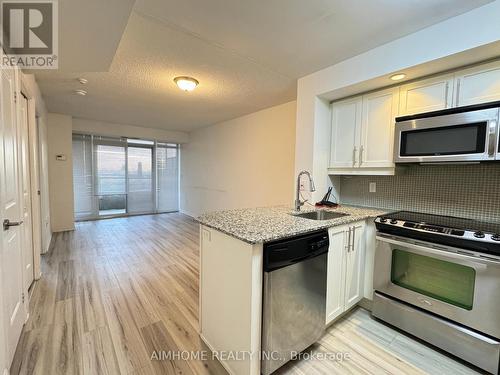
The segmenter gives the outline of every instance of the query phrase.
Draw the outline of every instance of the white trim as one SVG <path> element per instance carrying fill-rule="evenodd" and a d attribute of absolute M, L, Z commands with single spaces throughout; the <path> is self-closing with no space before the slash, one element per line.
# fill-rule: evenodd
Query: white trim
<path fill-rule="evenodd" d="M 198 215 L 186 210 L 181 209 L 177 212 L 179 212 L 190 217 L 194 219 L 195 219 L 200 215 Z"/>
<path fill-rule="evenodd" d="M 42 250 L 42 254 L 44 254 L 48 252 L 49 251 L 52 240 L 52 236 L 53 236 L 52 232 L 50 232 L 48 238 L 47 236 L 47 241 L 44 245 L 44 248 Z M 41 275 L 41 272 L 40 273 Z"/>
<path fill-rule="evenodd" d="M 377 168 L 328 168 L 328 174 L 331 175 L 391 175 L 395 175 L 395 168 Z"/>
<path fill-rule="evenodd" d="M 214 348 L 200 331 L 199 335 L 201 339 L 211 352 L 215 352 L 215 350 Z M 226 362 L 222 362 L 217 359 L 216 359 L 224 368 L 230 375 L 236 375 L 228 365 Z"/>

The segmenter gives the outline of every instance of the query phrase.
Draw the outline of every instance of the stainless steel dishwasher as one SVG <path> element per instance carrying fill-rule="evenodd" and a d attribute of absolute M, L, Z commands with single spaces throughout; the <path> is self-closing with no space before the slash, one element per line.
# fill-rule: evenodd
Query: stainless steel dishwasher
<path fill-rule="evenodd" d="M 261 373 L 267 375 L 272 373 L 291 359 L 293 355 L 302 351 L 319 340 L 325 330 L 327 257 L 329 242 L 327 230 L 323 230 L 293 238 L 269 243 L 264 245 L 264 282 L 263 305 L 262 345 Z"/>

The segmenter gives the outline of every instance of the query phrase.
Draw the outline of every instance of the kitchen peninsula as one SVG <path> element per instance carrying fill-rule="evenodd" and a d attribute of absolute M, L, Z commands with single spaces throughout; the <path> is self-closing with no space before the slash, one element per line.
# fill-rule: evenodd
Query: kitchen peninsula
<path fill-rule="evenodd" d="M 220 360 L 228 372 L 234 374 L 260 374 L 260 354 L 261 349 L 263 282 L 263 245 L 278 240 L 291 238 L 320 230 L 328 230 L 330 241 L 328 259 L 328 278 L 345 276 L 344 267 L 349 261 L 344 253 L 347 230 L 359 230 L 356 245 L 351 253 L 355 256 L 350 267 L 358 267 L 356 278 L 351 271 L 349 279 L 356 279 L 355 285 L 356 293 L 349 303 L 353 306 L 363 297 L 365 288 L 363 278 L 365 263 L 370 258 L 373 263 L 373 255 L 365 255 L 365 244 L 371 221 L 367 220 L 383 213 L 379 210 L 345 206 L 325 211 L 338 213 L 340 217 L 328 220 L 315 220 L 299 217 L 289 207 L 270 207 L 222 211 L 199 216 L 200 228 L 200 336 L 210 349 L 217 352 L 247 353 L 243 358 Z M 346 309 L 345 304 L 339 300 L 345 294 L 339 290 L 344 283 L 339 281 L 327 290 L 327 308 L 325 324 Z"/>

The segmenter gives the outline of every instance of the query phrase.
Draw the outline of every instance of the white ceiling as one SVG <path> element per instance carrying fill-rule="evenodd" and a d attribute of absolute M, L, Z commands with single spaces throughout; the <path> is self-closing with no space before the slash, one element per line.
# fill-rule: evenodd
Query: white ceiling
<path fill-rule="evenodd" d="M 104 71 L 108 70 L 115 54 L 134 4 L 135 0 L 63 0 L 58 2 L 59 6 L 59 71 Z"/>
<path fill-rule="evenodd" d="M 85 4 L 93 4 L 87 15 L 110 1 L 112 8 L 105 8 L 106 17 L 98 17 L 70 34 L 84 41 L 93 36 L 99 48 L 91 42 L 84 51 L 67 42 L 73 37 L 66 36 L 60 48 L 60 64 L 65 66 L 59 71 L 41 72 L 36 75 L 49 110 L 84 118 L 134 125 L 187 131 L 296 99 L 296 79 L 385 43 L 489 2 L 485 0 L 213 0 L 137 0 L 117 49 L 112 44 L 123 25 L 124 16 L 130 11 L 130 0 L 87 0 L 83 2 L 66 0 L 75 9 Z M 191 93 L 180 92 L 171 79 L 178 75 L 191 75 L 200 81 L 199 87 Z M 81 86 L 76 80 L 81 75 L 89 80 L 87 97 L 74 96 L 71 91 Z M 116 51 L 110 66 L 97 73 L 98 68 L 106 64 L 106 57 Z M 72 27 L 67 23 L 61 24 L 61 35 Z M 104 27 L 107 18 L 114 20 L 108 27 Z M 103 42 L 95 35 L 103 35 Z"/>

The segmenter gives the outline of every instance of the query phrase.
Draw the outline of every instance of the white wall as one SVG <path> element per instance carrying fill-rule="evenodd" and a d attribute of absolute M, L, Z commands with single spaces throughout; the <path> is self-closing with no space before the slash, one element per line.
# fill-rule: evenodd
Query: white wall
<path fill-rule="evenodd" d="M 204 212 L 226 209 L 285 204 L 293 204 L 295 124 L 296 101 L 273 107 L 238 118 L 193 131 L 190 135 L 190 141 L 181 147 L 181 197 L 180 201 L 181 211 L 195 217 Z"/>
<path fill-rule="evenodd" d="M 42 226 L 41 230 L 42 234 L 42 253 L 46 253 L 49 249 L 52 235 L 50 212 L 50 196 L 49 183 L 48 134 L 47 118 L 49 114 L 41 115 L 37 118 L 38 124 L 39 150 L 40 174 L 41 207 L 41 214 Z"/>
<path fill-rule="evenodd" d="M 50 209 L 48 163 L 47 130 L 47 117 L 48 113 L 40 90 L 33 74 L 24 74 L 24 81 L 27 88 L 34 98 L 36 103 L 36 112 L 38 132 L 38 157 L 40 201 L 41 235 L 41 252 L 44 253 L 48 251 L 52 235 L 50 223 Z"/>
<path fill-rule="evenodd" d="M 135 126 L 105 122 L 102 122 L 77 118 L 73 118 L 73 131 L 89 134 L 95 134 L 108 136 L 142 138 L 146 139 L 171 142 L 172 143 L 184 143 L 188 141 L 188 133 L 182 132 Z"/>
<path fill-rule="evenodd" d="M 424 74 L 429 74 L 438 67 L 456 68 L 458 62 L 467 57 L 470 64 L 474 58 L 481 59 L 481 55 L 492 57 L 498 53 L 500 34 L 498 18 L 500 11 L 500 0 L 494 2 L 396 40 L 302 78 L 298 80 L 295 170 L 305 169 L 311 171 L 315 177 L 317 191 L 312 197 L 317 200 L 330 183 L 326 170 L 328 161 L 330 112 L 328 103 L 331 99 L 377 88 L 390 83 L 388 79 L 390 73 L 412 69 Z"/>
<path fill-rule="evenodd" d="M 48 142 L 48 155 L 50 200 L 51 226 L 53 232 L 65 231 L 74 229 L 73 187 L 72 162 L 72 120 L 71 116 L 59 114 L 49 113 L 47 118 Z M 65 155 L 67 160 L 61 161 L 56 160 L 56 155 L 60 154 Z"/>

